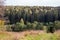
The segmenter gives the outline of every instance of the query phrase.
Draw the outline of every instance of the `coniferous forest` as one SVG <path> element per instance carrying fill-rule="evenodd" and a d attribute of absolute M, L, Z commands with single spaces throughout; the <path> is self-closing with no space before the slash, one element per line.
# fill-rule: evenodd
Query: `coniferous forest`
<path fill-rule="evenodd" d="M 5 28 L 7 28 L 7 31 L 17 31 L 30 30 L 44 30 L 46 26 L 46 31 L 48 28 L 48 32 L 50 29 L 57 30 L 55 29 L 60 29 L 60 7 L 51 7 L 37 6 L 6 6 L 4 7 L 4 11 L 3 16 L 2 14 L 0 18 L 3 18 L 1 19 L 5 21 L 1 24 L 7 25 L 5 26 L 9 26 Z"/>

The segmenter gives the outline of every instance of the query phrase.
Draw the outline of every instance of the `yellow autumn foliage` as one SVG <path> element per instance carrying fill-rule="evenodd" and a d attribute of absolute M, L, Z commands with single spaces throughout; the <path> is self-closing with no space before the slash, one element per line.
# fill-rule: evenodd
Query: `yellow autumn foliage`
<path fill-rule="evenodd" d="M 4 25 L 5 20 L 4 22 L 4 20 L 0 20 L 0 26 Z"/>

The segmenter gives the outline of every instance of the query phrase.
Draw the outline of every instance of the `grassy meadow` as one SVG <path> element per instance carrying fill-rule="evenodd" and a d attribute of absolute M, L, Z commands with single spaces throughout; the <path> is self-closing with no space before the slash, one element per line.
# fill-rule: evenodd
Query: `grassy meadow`
<path fill-rule="evenodd" d="M 33 31 L 33 30 L 29 31 L 19 32 L 0 32 L 0 40 L 60 40 L 60 33 L 59 35 L 60 30 L 55 32 L 56 33 L 51 34 L 53 33 L 47 33 L 43 31 L 38 31 L 40 30 L 36 31 L 38 30 L 34 31 L 36 30 Z"/>

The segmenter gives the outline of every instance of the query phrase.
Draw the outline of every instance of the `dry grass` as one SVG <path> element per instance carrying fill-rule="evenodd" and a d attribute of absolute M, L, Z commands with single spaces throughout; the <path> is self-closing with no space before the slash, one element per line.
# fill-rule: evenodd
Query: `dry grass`
<path fill-rule="evenodd" d="M 60 40 L 60 30 L 55 32 L 56 33 L 51 34 L 53 33 L 47 33 L 41 30 L 30 30 L 30 31 L 18 32 L 1 32 L 0 30 L 0 40 Z"/>

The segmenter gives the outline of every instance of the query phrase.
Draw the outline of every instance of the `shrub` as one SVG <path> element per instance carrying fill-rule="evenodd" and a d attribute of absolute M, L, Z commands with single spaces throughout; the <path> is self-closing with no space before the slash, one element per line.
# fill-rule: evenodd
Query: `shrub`
<path fill-rule="evenodd" d="M 60 21 L 55 21 L 55 29 L 58 29 L 56 30 L 60 29 Z"/>
<path fill-rule="evenodd" d="M 32 28 L 35 29 L 36 29 L 36 28 L 38 24 L 37 20 L 36 22 L 35 20 L 33 24 L 32 22 Z"/>
<path fill-rule="evenodd" d="M 11 25 L 6 25 L 6 31 L 12 31 L 11 27 L 13 26 Z"/>
<path fill-rule="evenodd" d="M 53 22 L 49 22 L 47 29 L 47 32 L 49 32 L 53 33 L 55 30 L 54 23 Z"/>
<path fill-rule="evenodd" d="M 20 24 L 18 21 L 12 28 L 13 30 L 11 31 L 23 31 L 25 27 L 25 25 L 23 19 L 21 19 Z"/>
<path fill-rule="evenodd" d="M 33 28 L 30 22 L 27 22 L 26 30 L 27 29 L 29 30 Z"/>
<path fill-rule="evenodd" d="M 44 27 L 43 23 L 38 23 L 36 27 L 37 30 L 43 30 L 43 25 Z"/>

